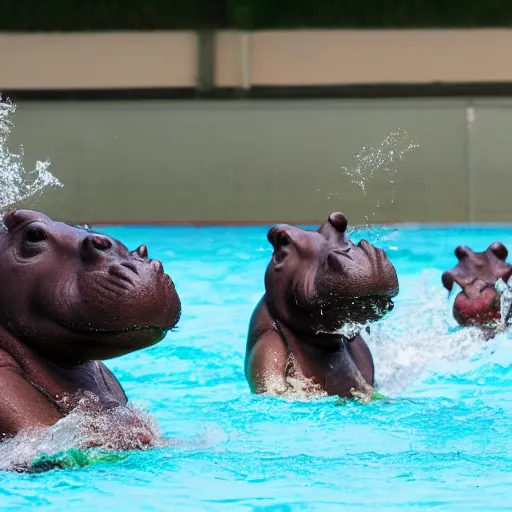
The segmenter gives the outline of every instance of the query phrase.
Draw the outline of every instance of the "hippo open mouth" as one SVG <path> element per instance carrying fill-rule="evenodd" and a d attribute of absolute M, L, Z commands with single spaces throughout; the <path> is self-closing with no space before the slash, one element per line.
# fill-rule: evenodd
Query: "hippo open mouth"
<path fill-rule="evenodd" d="M 474 252 L 468 247 L 460 246 L 456 248 L 455 255 L 459 261 L 455 267 L 443 273 L 442 280 L 444 287 L 451 292 L 456 283 L 461 289 L 455 299 L 453 306 L 453 316 L 460 326 L 474 326 L 491 327 L 499 325 L 506 321 L 510 311 L 510 304 L 504 309 L 504 294 L 511 293 L 507 283 L 512 274 L 512 267 L 504 261 L 509 253 L 503 244 L 495 242 L 482 252 Z"/>
<path fill-rule="evenodd" d="M 148 325 L 135 325 L 116 330 L 101 328 L 96 328 L 92 327 L 88 329 L 81 327 L 74 327 L 61 324 L 65 328 L 73 331 L 78 334 L 89 335 L 94 336 L 99 334 L 109 336 L 119 336 L 128 333 L 143 332 L 147 332 L 151 334 L 156 334 L 160 333 L 163 338 L 169 329 L 165 327 L 152 326 Z"/>
<path fill-rule="evenodd" d="M 486 284 L 477 295 L 469 295 L 464 291 L 459 292 L 456 297 L 454 302 L 453 311 L 454 316 L 460 325 L 482 325 L 493 324 L 501 320 L 501 303 L 499 293 L 495 290 L 494 286 Z"/>
<path fill-rule="evenodd" d="M 114 330 L 110 329 L 92 327 L 88 329 L 80 326 L 72 326 L 60 324 L 63 329 L 76 339 L 79 339 L 88 346 L 88 350 L 93 351 L 97 350 L 106 354 L 105 359 L 112 357 L 106 353 L 105 347 L 110 346 L 115 351 L 120 350 L 122 354 L 129 352 L 152 346 L 164 339 L 170 328 L 157 326 L 134 325 L 121 329 Z"/>

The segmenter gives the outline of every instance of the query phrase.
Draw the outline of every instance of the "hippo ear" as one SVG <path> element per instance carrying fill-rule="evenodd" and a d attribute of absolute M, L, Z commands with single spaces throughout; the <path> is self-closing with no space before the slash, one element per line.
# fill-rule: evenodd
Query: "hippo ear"
<path fill-rule="evenodd" d="M 330 214 L 329 219 L 330 224 L 340 233 L 344 234 L 346 232 L 348 225 L 348 220 L 344 213 L 338 212 L 334 212 Z"/>
<path fill-rule="evenodd" d="M 507 256 L 508 256 L 508 252 L 507 248 L 501 243 L 499 242 L 495 242 L 489 246 L 488 250 L 495 254 L 496 257 L 502 260 L 506 260 Z"/>
<path fill-rule="evenodd" d="M 454 253 L 456 257 L 459 261 L 464 259 L 467 258 L 469 253 L 472 252 L 468 247 L 464 246 L 457 246 L 454 252 Z"/>
<path fill-rule="evenodd" d="M 2 224 L 7 230 L 11 230 L 15 228 L 19 225 L 25 220 L 23 215 L 22 215 L 16 210 L 14 210 L 9 212 L 4 215 L 2 220 Z"/>
<path fill-rule="evenodd" d="M 14 210 L 7 213 L 3 216 L 3 223 L 8 230 L 13 230 L 25 222 L 33 221 L 37 221 L 50 222 L 50 219 L 45 215 L 36 211 L 19 209 L 20 210 Z"/>
<path fill-rule="evenodd" d="M 135 251 L 141 258 L 147 259 L 148 257 L 148 251 L 146 245 L 143 244 L 139 246 Z"/>
<path fill-rule="evenodd" d="M 454 284 L 454 279 L 453 272 L 449 271 L 445 271 L 442 275 L 442 283 L 445 288 L 450 292 L 451 292 Z"/>

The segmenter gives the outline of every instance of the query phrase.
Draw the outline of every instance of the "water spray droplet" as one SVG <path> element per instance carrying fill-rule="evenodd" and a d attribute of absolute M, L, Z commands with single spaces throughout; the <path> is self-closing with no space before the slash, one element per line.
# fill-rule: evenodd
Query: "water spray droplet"
<path fill-rule="evenodd" d="M 496 281 L 495 286 L 496 291 L 500 294 L 500 319 L 502 326 L 506 326 L 508 315 L 512 306 L 512 291 L 509 285 L 500 278 Z"/>
<path fill-rule="evenodd" d="M 23 163 L 24 149 L 21 145 L 18 153 L 11 153 L 7 146 L 9 136 L 13 126 L 12 118 L 16 110 L 16 105 L 9 101 L 3 100 L 0 94 L 0 214 L 4 213 L 18 203 L 40 192 L 47 187 L 58 186 L 63 186 L 58 179 L 48 171 L 50 165 L 49 161 L 37 161 L 35 169 L 30 172 L 25 169 Z"/>
<path fill-rule="evenodd" d="M 361 194 L 361 199 L 368 204 L 365 209 L 371 213 L 365 216 L 365 222 L 364 230 L 372 228 L 371 237 L 366 232 L 364 236 L 369 238 L 371 243 L 381 242 L 393 238 L 397 231 L 394 226 L 376 227 L 371 225 L 370 218 L 375 219 L 380 208 L 386 204 L 394 204 L 396 194 L 394 177 L 398 172 L 398 165 L 409 151 L 420 146 L 416 141 L 410 139 L 405 131 L 399 129 L 384 138 L 379 147 L 375 148 L 364 146 L 357 154 L 353 155 L 354 164 L 350 167 L 342 167 L 344 174 L 350 178 L 350 185 L 357 188 Z M 387 175 L 391 189 L 387 195 L 387 201 L 380 200 L 373 204 L 369 201 L 377 194 L 368 194 L 371 186 L 382 188 L 382 180 L 376 181 L 377 175 L 382 175 L 383 173 Z M 362 228 L 351 228 L 348 236 L 354 236 Z M 382 191 L 378 193 L 382 198 Z"/>

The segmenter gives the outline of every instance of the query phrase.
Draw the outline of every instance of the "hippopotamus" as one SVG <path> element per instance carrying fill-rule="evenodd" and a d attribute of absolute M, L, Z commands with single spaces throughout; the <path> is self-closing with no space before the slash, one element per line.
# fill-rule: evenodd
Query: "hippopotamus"
<path fill-rule="evenodd" d="M 455 255 L 458 261 L 456 265 L 442 274 L 442 282 L 445 288 L 451 292 L 455 283 L 461 287 L 461 291 L 457 294 L 453 306 L 453 316 L 460 326 L 478 326 L 486 328 L 496 327 L 501 321 L 501 307 L 500 294 L 496 287 L 497 280 L 501 279 L 506 283 L 512 274 L 512 266 L 507 263 L 508 250 L 501 242 L 493 242 L 484 252 L 475 252 L 467 246 L 458 246 L 455 250 Z"/>
<path fill-rule="evenodd" d="M 315 231 L 284 224 L 273 226 L 268 232 L 267 239 L 273 247 L 273 253 L 265 273 L 265 293 L 255 308 L 250 320 L 246 347 L 245 372 L 251 391 L 257 394 L 283 395 L 290 391 L 290 382 L 303 382 L 303 391 L 349 398 L 373 393 L 374 379 L 374 364 L 370 350 L 361 334 L 364 326 L 381 318 L 394 307 L 392 300 L 398 293 L 399 288 L 396 270 L 384 251 L 363 240 L 355 245 L 347 235 L 347 218 L 343 213 L 335 212 Z"/>
<path fill-rule="evenodd" d="M 127 404 L 127 396 L 117 379 L 101 361 L 120 356 L 151 346 L 161 341 L 169 330 L 176 326 L 181 314 L 181 303 L 172 280 L 164 271 L 161 261 L 149 259 L 147 249 L 144 245 L 131 252 L 120 241 L 91 230 L 54 221 L 42 213 L 28 210 L 16 210 L 5 215 L 0 231 L 0 432 L 5 439 L 28 429 L 52 426 L 76 407 L 75 396 L 90 396 L 107 409 Z"/>

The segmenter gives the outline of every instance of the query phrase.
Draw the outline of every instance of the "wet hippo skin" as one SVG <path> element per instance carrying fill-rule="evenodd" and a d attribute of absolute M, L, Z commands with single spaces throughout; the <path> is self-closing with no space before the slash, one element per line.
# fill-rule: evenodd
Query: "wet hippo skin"
<path fill-rule="evenodd" d="M 347 220 L 344 214 L 335 212 L 315 232 L 287 225 L 276 225 L 267 233 L 274 250 L 265 274 L 265 293 L 253 312 L 250 322 L 246 349 L 245 372 L 252 392 L 278 395 L 288 392 L 290 378 L 307 381 L 318 391 L 349 398 L 359 392 L 371 392 L 374 384 L 374 367 L 371 352 L 360 333 L 361 325 L 379 319 L 393 308 L 392 298 L 399 292 L 396 270 L 384 252 L 365 241 L 355 244 L 346 236 Z M 345 335 L 342 330 L 351 325 L 356 329 Z"/>
<path fill-rule="evenodd" d="M 501 279 L 506 283 L 512 274 L 512 268 L 506 261 L 508 254 L 507 248 L 501 242 L 494 242 L 485 251 L 477 252 L 466 246 L 458 246 L 455 250 L 455 255 L 458 261 L 454 267 L 444 272 L 442 276 L 442 282 L 447 291 L 452 291 L 454 284 L 460 285 L 461 290 L 456 296 L 453 307 L 453 316 L 461 326 L 483 326 L 490 328 L 501 320 L 500 296 L 495 286 L 497 281 Z"/>
<path fill-rule="evenodd" d="M 108 408 L 126 404 L 127 398 L 119 382 L 101 361 L 123 355 L 158 343 L 178 322 L 181 312 L 180 300 L 171 279 L 163 270 L 161 262 L 149 259 L 145 245 L 131 252 L 119 241 L 92 231 L 53 221 L 41 213 L 25 210 L 19 210 L 5 215 L 0 234 L 0 431 L 4 436 L 12 436 L 25 429 L 52 425 L 72 410 L 76 404 L 75 396 L 85 393 L 94 396 L 101 405 Z"/>

